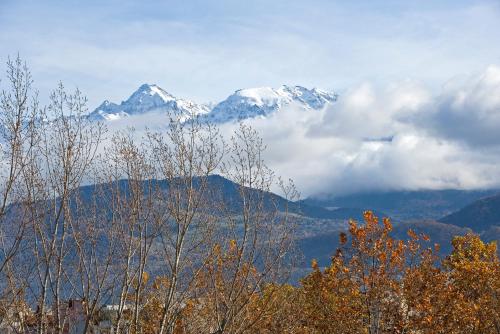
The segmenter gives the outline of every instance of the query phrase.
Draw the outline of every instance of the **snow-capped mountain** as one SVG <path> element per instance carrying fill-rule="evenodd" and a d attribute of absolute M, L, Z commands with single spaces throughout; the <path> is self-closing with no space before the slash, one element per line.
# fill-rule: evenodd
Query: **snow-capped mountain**
<path fill-rule="evenodd" d="M 210 108 L 208 106 L 202 105 L 183 99 L 177 98 L 167 92 L 158 86 L 153 84 L 142 84 L 127 100 L 120 103 L 119 105 L 106 100 L 88 116 L 95 120 L 105 120 L 109 121 L 121 119 L 133 115 L 142 114 L 153 111 L 160 112 L 169 112 L 178 117 L 185 118 L 190 116 L 209 112 Z"/>
<path fill-rule="evenodd" d="M 144 84 L 125 101 L 118 105 L 109 101 L 105 101 L 88 116 L 93 119 L 112 121 L 126 117 L 151 112 L 166 112 L 173 113 L 184 119 L 197 114 L 201 120 L 219 123 L 233 122 L 256 117 L 264 117 L 292 104 L 305 109 L 318 110 L 336 101 L 337 97 L 335 93 L 328 92 L 314 88 L 310 89 L 299 86 L 282 86 L 276 89 L 268 87 L 252 88 L 238 90 L 223 101 L 217 104 L 212 108 L 208 105 L 197 104 L 193 102 L 175 97 L 156 85 Z"/>
<path fill-rule="evenodd" d="M 217 123 L 223 123 L 257 117 L 264 117 L 284 107 L 293 103 L 303 108 L 318 110 L 336 101 L 337 95 L 334 93 L 323 91 L 315 88 L 309 89 L 299 86 L 288 86 L 284 85 L 277 89 L 268 87 L 254 88 L 238 90 L 226 99 L 215 106 L 210 113 L 201 116 L 202 118 Z"/>

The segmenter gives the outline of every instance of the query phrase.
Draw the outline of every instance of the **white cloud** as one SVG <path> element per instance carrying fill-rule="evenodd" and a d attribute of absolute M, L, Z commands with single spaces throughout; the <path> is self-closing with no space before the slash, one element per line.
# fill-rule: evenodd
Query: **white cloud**
<path fill-rule="evenodd" d="M 279 111 L 267 120 L 258 119 L 249 121 L 262 135 L 268 145 L 267 162 L 282 175 L 293 178 L 305 195 L 324 192 L 346 193 L 364 190 L 461 188 L 466 189 L 494 187 L 500 187 L 500 98 L 500 72 L 498 67 L 491 66 L 481 74 L 470 77 L 466 82 L 451 89 L 449 83 L 440 94 L 433 94 L 420 84 L 409 81 L 389 85 L 386 89 L 378 90 L 366 82 L 340 96 L 338 103 L 321 112 L 291 108 Z"/>
<path fill-rule="evenodd" d="M 435 101 L 431 107 L 416 114 L 409 121 L 427 130 L 431 136 L 435 136 L 463 143 L 473 149 L 481 149 L 498 146 L 500 142 L 500 67 L 491 65 L 480 75 L 473 76 L 460 85 L 449 83 L 445 90 Z"/>

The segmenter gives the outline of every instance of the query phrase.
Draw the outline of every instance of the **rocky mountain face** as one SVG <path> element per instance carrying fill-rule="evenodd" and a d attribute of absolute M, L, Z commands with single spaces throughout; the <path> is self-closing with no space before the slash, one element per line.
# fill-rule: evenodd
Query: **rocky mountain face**
<path fill-rule="evenodd" d="M 221 123 L 244 120 L 244 119 L 258 117 L 265 117 L 287 106 L 294 106 L 305 109 L 318 110 L 330 104 L 335 102 L 337 98 L 336 94 L 320 90 L 315 88 L 309 89 L 299 86 L 282 86 L 277 89 L 266 87 L 237 90 L 225 100 L 217 104 L 210 113 L 203 115 L 204 118 L 215 123 Z"/>
<path fill-rule="evenodd" d="M 179 116 L 183 121 L 193 117 L 199 117 L 203 120 L 218 123 L 234 122 L 257 117 L 265 117 L 287 106 L 294 106 L 306 109 L 319 110 L 336 101 L 338 96 L 334 93 L 328 92 L 314 88 L 310 89 L 299 86 L 282 86 L 276 89 L 267 87 L 244 89 L 238 90 L 223 101 L 212 107 L 207 104 L 198 104 L 192 101 L 176 97 L 156 85 L 144 84 L 126 100 L 118 104 L 106 100 L 89 115 L 91 119 L 103 121 L 112 121 L 122 119 L 129 116 L 146 114 L 152 112 L 159 112 L 168 113 Z"/>
<path fill-rule="evenodd" d="M 179 117 L 186 119 L 194 115 L 203 114 L 209 112 L 209 107 L 205 105 L 195 103 L 191 101 L 175 97 L 156 85 L 143 84 L 126 100 L 118 104 L 106 100 L 89 115 L 91 119 L 103 121 L 111 121 L 120 119 L 134 115 L 139 115 L 151 112 L 159 112 L 170 113 Z"/>

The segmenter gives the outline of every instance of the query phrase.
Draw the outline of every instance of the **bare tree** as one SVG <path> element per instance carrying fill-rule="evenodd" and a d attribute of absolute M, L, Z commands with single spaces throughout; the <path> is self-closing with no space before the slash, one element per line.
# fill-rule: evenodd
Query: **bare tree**
<path fill-rule="evenodd" d="M 297 196 L 295 188 L 276 179 L 262 161 L 263 143 L 255 131 L 242 124 L 228 146 L 216 127 L 191 115 L 173 116 L 163 132 L 147 132 L 145 138 L 135 139 L 134 130 L 115 133 L 103 147 L 104 126 L 87 118 L 86 100 L 79 91 L 68 95 L 62 84 L 54 91 L 46 108 L 39 108 L 36 96 L 29 102 L 32 81 L 27 67 L 18 59 L 8 62 L 7 76 L 11 85 L 10 92 L 2 92 L 0 124 L 2 151 L 0 214 L 0 274 L 3 296 L 19 309 L 29 302 L 37 306 L 35 314 L 37 333 L 62 333 L 71 329 L 86 333 L 90 332 L 104 304 L 113 304 L 113 332 L 172 334 L 181 327 L 188 333 L 209 329 L 215 333 L 241 333 L 253 328 L 268 308 L 263 303 L 258 311 L 251 307 L 253 299 L 271 282 L 285 280 L 290 269 L 293 223 L 286 204 Z M 83 308 L 77 325 L 71 313 L 70 304 L 76 298 Z M 269 193 L 275 184 L 281 189 L 285 199 Z M 195 305 L 202 312 L 196 317 L 189 313 L 190 305 Z M 218 172 L 235 183 L 217 177 Z"/>
<path fill-rule="evenodd" d="M 48 309 L 50 303 L 52 306 L 52 332 L 61 333 L 68 324 L 67 313 L 65 303 L 76 294 L 72 284 L 74 264 L 76 260 L 75 247 L 72 230 L 74 221 L 74 205 L 78 196 L 78 189 L 88 176 L 100 142 L 103 130 L 100 124 L 91 122 L 83 116 L 87 113 L 86 100 L 78 90 L 73 95 L 68 95 L 61 83 L 57 90 L 52 94 L 50 103 L 38 125 L 41 135 L 34 160 L 33 176 L 28 184 L 28 189 L 31 196 L 31 217 L 33 221 L 33 249 L 36 272 L 36 279 L 32 287 L 38 303 L 38 333 L 47 332 Z"/>
<path fill-rule="evenodd" d="M 194 119 L 188 122 L 171 122 L 165 133 L 149 133 L 146 141 L 140 146 L 136 145 L 131 136 L 122 136 L 115 144 L 115 154 L 106 154 L 127 168 L 119 170 L 117 175 L 126 176 L 127 193 L 120 196 L 134 199 L 133 193 L 139 193 L 143 200 L 150 194 L 154 195 L 138 206 L 128 201 L 126 207 L 139 212 L 146 209 L 150 214 L 138 220 L 135 229 L 126 224 L 129 239 L 124 241 L 123 273 L 115 331 L 123 329 L 121 321 L 124 317 L 128 293 L 133 291 L 133 298 L 129 299 L 129 311 L 131 322 L 126 327 L 135 332 L 146 330 L 161 333 L 173 333 L 181 327 L 187 332 L 214 328 L 215 333 L 232 332 L 243 332 L 255 325 L 262 313 L 270 311 L 265 307 L 250 316 L 250 305 L 256 294 L 260 293 L 268 283 L 285 279 L 291 268 L 288 253 L 292 245 L 293 220 L 288 213 L 287 202 L 296 198 L 295 187 L 275 179 L 273 174 L 262 162 L 263 143 L 254 130 L 242 125 L 231 140 L 231 147 L 227 148 L 216 127 Z M 194 318 L 186 317 L 186 311 L 193 303 L 210 313 Z M 234 180 L 235 192 L 228 197 L 225 188 L 228 182 L 212 175 L 219 172 Z M 286 199 L 269 194 L 274 182 L 280 187 Z M 140 229 L 154 231 L 145 239 Z M 157 278 L 147 286 L 149 274 Z M 126 222 L 136 221 L 127 215 Z M 138 172 L 132 173 L 130 168 Z"/>
<path fill-rule="evenodd" d="M 104 203 L 109 208 L 108 229 L 110 233 L 109 239 L 115 240 L 117 250 L 114 254 L 112 264 L 113 276 L 113 290 L 111 296 L 111 300 L 117 303 L 114 322 L 114 331 L 119 332 L 132 329 L 136 332 L 140 332 L 139 315 L 144 301 L 143 293 L 147 278 L 148 262 L 151 258 L 150 253 L 154 241 L 158 238 L 159 232 L 158 219 L 154 208 L 158 191 L 158 182 L 154 180 L 152 168 L 147 159 L 145 148 L 133 140 L 132 132 L 122 132 L 114 135 L 110 146 L 106 151 L 107 162 L 103 163 L 102 173 L 106 182 L 103 187 L 108 194 Z"/>
<path fill-rule="evenodd" d="M 40 116 L 38 104 L 37 94 L 32 91 L 32 76 L 25 64 L 18 55 L 17 59 L 7 61 L 7 67 L 6 76 L 9 88 L 0 92 L 0 232 L 0 299 L 6 305 L 11 306 L 4 311 L 6 315 L 14 313 L 18 314 L 22 311 L 16 307 L 25 308 L 24 293 L 24 286 L 19 278 L 19 268 L 24 266 L 22 261 L 15 261 L 15 257 L 20 254 L 24 247 L 28 226 L 27 210 L 25 204 L 27 195 L 24 189 L 24 178 L 29 167 L 30 158 L 34 149 L 37 135 L 35 125 Z M 16 319 L 22 323 L 23 319 Z"/>
<path fill-rule="evenodd" d="M 158 217 L 165 217 L 159 224 L 162 228 L 158 260 L 165 266 L 160 275 L 164 278 L 167 283 L 161 297 L 163 306 L 158 327 L 158 333 L 173 333 L 178 319 L 187 300 L 191 298 L 192 285 L 202 268 L 213 236 L 214 227 L 217 221 L 213 211 L 212 194 L 213 189 L 208 177 L 219 167 L 225 152 L 224 144 L 218 130 L 209 124 L 202 123 L 195 117 L 189 122 L 171 121 L 165 137 L 158 133 L 149 135 L 149 142 L 157 177 L 166 181 L 167 187 L 159 198 L 159 208 L 166 208 L 168 214 L 159 214 Z"/>
<path fill-rule="evenodd" d="M 251 309 L 250 305 L 255 296 L 263 291 L 267 284 L 285 280 L 291 269 L 291 258 L 288 254 L 292 246 L 292 235 L 295 224 L 288 212 L 287 200 L 295 200 L 297 193 L 292 183 L 287 185 L 279 179 L 276 185 L 282 190 L 285 200 L 271 194 L 270 191 L 275 181 L 274 174 L 263 162 L 262 155 L 265 148 L 256 131 L 241 123 L 239 130 L 235 132 L 231 140 L 230 154 L 222 169 L 224 175 L 237 184 L 237 200 L 231 202 L 225 201 L 224 206 L 229 204 L 218 231 L 220 241 L 213 246 L 211 256 L 206 263 L 202 282 L 199 287 L 201 296 L 200 302 L 207 318 L 201 325 L 210 328 L 213 333 L 243 333 L 252 328 L 262 317 L 265 313 L 270 311 L 265 304 L 260 305 L 260 309 Z"/>
<path fill-rule="evenodd" d="M 116 213 L 112 209 L 112 187 L 103 176 L 101 164 L 95 164 L 93 173 L 95 177 L 93 184 L 80 189 L 79 196 L 75 196 L 75 201 L 72 214 L 71 236 L 73 240 L 76 253 L 74 276 L 71 284 L 75 292 L 75 296 L 81 303 L 84 310 L 84 321 L 80 329 L 84 333 L 88 332 L 99 317 L 99 313 L 104 304 L 112 302 L 116 285 L 116 281 L 120 272 L 118 268 L 119 259 L 122 253 L 121 222 L 116 219 L 109 218 Z"/>

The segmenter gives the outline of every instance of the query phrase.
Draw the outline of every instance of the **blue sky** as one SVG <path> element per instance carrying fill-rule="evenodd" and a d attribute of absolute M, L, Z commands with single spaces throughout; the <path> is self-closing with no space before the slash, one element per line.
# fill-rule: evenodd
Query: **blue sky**
<path fill-rule="evenodd" d="M 366 80 L 378 85 L 410 78 L 437 88 L 450 79 L 483 71 L 488 65 L 500 63 L 500 6 L 498 1 L 260 1 L 218 0 L 214 1 L 41 1 L 1 0 L 0 5 L 0 61 L 18 52 L 29 62 L 42 98 L 61 80 L 71 88 L 77 86 L 88 96 L 91 109 L 105 99 L 120 102 L 143 82 L 156 83 L 173 94 L 200 102 L 221 100 L 238 88 L 258 86 L 278 86 L 285 83 L 342 91 Z"/>

